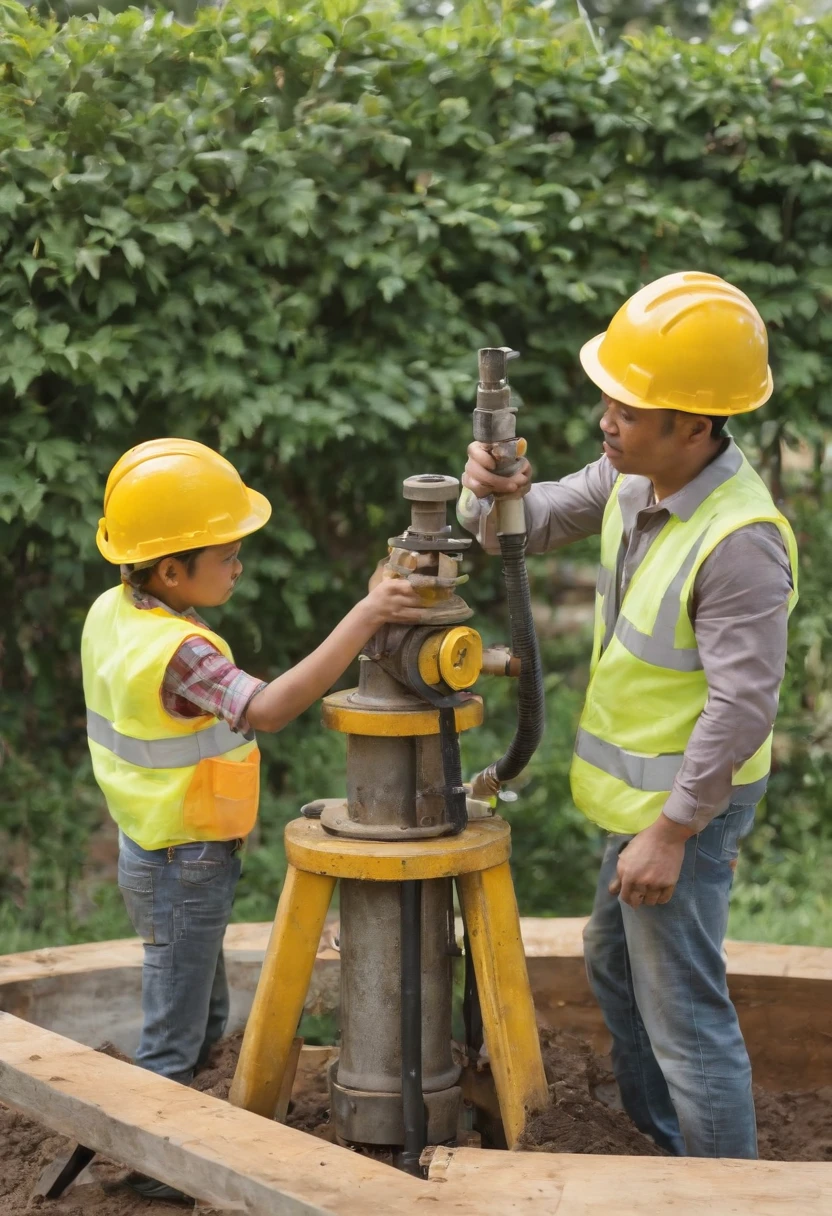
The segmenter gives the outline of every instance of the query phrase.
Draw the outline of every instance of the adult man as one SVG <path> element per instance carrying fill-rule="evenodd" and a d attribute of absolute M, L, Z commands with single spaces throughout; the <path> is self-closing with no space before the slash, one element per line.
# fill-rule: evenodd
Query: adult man
<path fill-rule="evenodd" d="M 561 481 L 532 485 L 527 461 L 511 478 L 499 478 L 484 446 L 471 444 L 458 517 L 489 551 L 498 550 L 489 497 L 496 493 L 524 494 L 530 553 L 548 551 L 595 533 L 602 537 L 591 676 L 576 743 L 571 779 L 576 806 L 610 833 L 584 943 L 588 975 L 613 1039 L 613 1064 L 626 1111 L 660 1145 L 679 1155 L 755 1158 L 757 1146 L 749 1060 L 727 988 L 722 950 L 738 842 L 749 832 L 770 768 L 771 735 L 785 663 L 788 614 L 796 599 L 796 550 L 792 531 L 734 442 L 722 430 L 726 417 L 762 406 L 773 391 L 765 326 L 749 298 L 712 274 L 684 273 L 665 277 L 642 289 L 620 309 L 607 330 L 582 348 L 581 363 L 603 395 L 603 458 Z"/>

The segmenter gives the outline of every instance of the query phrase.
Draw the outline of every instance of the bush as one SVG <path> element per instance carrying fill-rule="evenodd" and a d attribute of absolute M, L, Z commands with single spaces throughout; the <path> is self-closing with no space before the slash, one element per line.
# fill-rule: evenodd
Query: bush
<path fill-rule="evenodd" d="M 195 437 L 224 451 L 276 507 L 271 526 L 245 544 L 246 575 L 233 603 L 216 617 L 244 666 L 267 677 L 308 651 L 359 594 L 387 536 L 403 524 L 399 478 L 418 469 L 457 470 L 469 436 L 477 346 L 509 342 L 524 351 L 514 378 L 528 405 L 521 418 L 539 468 L 558 476 L 596 454 L 594 393 L 578 368 L 576 352 L 639 283 L 687 265 L 720 273 L 751 293 L 770 325 L 777 394 L 762 423 L 745 425 L 780 493 L 780 442 L 802 436 L 818 450 L 829 419 L 832 251 L 829 21 L 798 25 L 786 6 L 733 47 L 724 33 L 692 46 L 658 30 L 597 50 L 583 22 L 560 25 L 546 6 L 465 4 L 447 21 L 402 17 L 392 0 L 232 3 L 198 12 L 192 27 L 135 9 L 58 23 L 6 0 L 0 8 L 4 120 L 0 134 L 0 409 L 0 547 L 6 764 L 0 806 L 0 827 L 25 841 L 25 858 L 2 879 L 23 927 L 37 937 L 75 931 L 72 897 L 88 835 L 102 813 L 85 756 L 77 643 L 87 606 L 113 579 L 93 543 L 106 473 L 126 447 L 164 433 Z M 565 771 L 576 694 L 550 693 L 553 747 L 539 759 L 517 818 L 520 900 L 540 911 L 587 898 L 594 844 L 570 816 Z M 246 907 L 272 906 L 279 869 L 278 826 L 306 796 L 332 793 L 340 762 L 305 726 L 266 743 L 271 791 L 264 815 L 262 860 L 252 859 Z M 797 742 L 776 788 L 785 806 L 798 782 L 820 824 L 823 798 L 804 781 L 827 760 Z M 471 596 L 481 611 L 501 619 L 494 565 L 479 558 Z M 796 671 L 806 653 L 826 671 L 828 641 L 797 634 Z M 792 690 L 790 728 L 798 741 L 808 712 Z M 301 753 L 320 766 L 313 787 Z"/>

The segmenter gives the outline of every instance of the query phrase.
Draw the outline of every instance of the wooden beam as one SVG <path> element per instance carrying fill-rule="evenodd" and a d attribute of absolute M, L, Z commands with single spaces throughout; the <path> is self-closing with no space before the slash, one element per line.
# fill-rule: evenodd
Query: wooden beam
<path fill-rule="evenodd" d="M 735 942 L 726 943 L 730 987 L 750 1053 L 756 1081 L 770 1089 L 807 1088 L 832 1084 L 832 1039 L 828 1031 L 828 1012 L 832 990 L 832 949 Z M 0 957 L 0 1008 L 94 1046 L 110 1038 L 129 1052 L 134 1049 L 139 1027 L 141 942 L 132 939 L 41 950 Z M 524 918 L 521 927 L 531 985 L 540 1022 L 585 1036 L 600 1052 L 610 1043 L 601 1015 L 587 984 L 582 953 L 583 918 Z M 228 927 L 225 945 L 232 1000 L 231 1028 L 242 1026 L 248 1012 L 271 924 L 235 924 Z M 339 954 L 321 942 L 306 1009 L 319 1014 L 337 1004 Z"/>
<path fill-rule="evenodd" d="M 411 1211 L 425 1184 L 371 1160 L 114 1059 L 8 1015 L 0 1013 L 0 1099 L 29 1116 L 125 1165 L 145 1172 L 204 1201 L 223 1207 L 235 1207 L 254 1216 L 321 1216 L 402 1211 Z"/>
<path fill-rule="evenodd" d="M 796 1163 L 638 1157 L 591 1156 L 536 1153 L 510 1153 L 508 1166 L 505 1153 L 485 1150 L 436 1148 L 430 1167 L 429 1178 L 492 1197 L 489 1211 L 501 1211 L 504 1199 L 537 1192 L 538 1211 L 568 1216 L 686 1216 L 828 1216 L 832 1208 L 832 1165 L 824 1163 Z"/>

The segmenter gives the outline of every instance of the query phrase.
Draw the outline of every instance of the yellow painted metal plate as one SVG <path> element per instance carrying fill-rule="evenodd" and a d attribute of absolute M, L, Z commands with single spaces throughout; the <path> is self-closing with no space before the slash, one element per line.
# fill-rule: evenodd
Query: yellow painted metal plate
<path fill-rule="evenodd" d="M 344 839 L 329 835 L 318 822 L 300 818 L 287 824 L 284 837 L 287 861 L 301 871 L 345 879 L 384 882 L 443 878 L 487 870 L 508 860 L 511 850 L 509 825 L 498 816 L 486 820 L 472 822 L 459 836 L 417 841 L 387 842 Z"/>
<path fill-rule="evenodd" d="M 457 690 L 470 688 L 478 679 L 481 671 L 483 650 L 481 637 L 477 631 L 466 626 L 459 626 L 448 631 L 439 649 L 438 664 L 441 677 L 450 688 Z"/>
<path fill-rule="evenodd" d="M 440 648 L 446 634 L 438 632 L 429 636 L 421 646 L 418 658 L 418 668 L 420 676 L 428 686 L 439 685 L 441 678 L 439 664 L 439 656 Z"/>
<path fill-rule="evenodd" d="M 431 708 L 377 711 L 355 706 L 349 702 L 350 693 L 337 693 L 325 698 L 322 709 L 322 721 L 326 727 L 347 734 L 381 737 L 403 737 L 439 734 L 439 711 Z M 474 696 L 464 704 L 455 709 L 456 730 L 460 732 L 479 726 L 483 720 L 482 698 Z"/>

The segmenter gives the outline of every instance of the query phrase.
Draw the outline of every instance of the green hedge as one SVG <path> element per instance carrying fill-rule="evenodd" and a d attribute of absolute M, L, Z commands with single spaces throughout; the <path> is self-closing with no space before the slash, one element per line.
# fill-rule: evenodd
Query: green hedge
<path fill-rule="evenodd" d="M 763 421 L 748 424 L 779 489 L 780 438 L 801 435 L 817 446 L 830 419 L 832 96 L 831 23 L 799 24 L 785 8 L 737 45 L 723 32 L 692 46 L 659 31 L 598 49 L 583 22 L 560 24 L 547 8 L 469 3 L 444 22 L 404 20 L 392 2 L 232 3 L 199 11 L 191 27 L 135 10 L 55 23 L 6 0 L 0 4 L 0 412 L 0 607 L 7 762 L 0 797 L 0 828 L 17 837 L 4 895 L 34 932 L 72 923 L 74 882 L 101 807 L 84 758 L 77 643 L 87 605 L 112 579 L 92 541 L 107 471 L 124 448 L 164 432 L 194 437 L 222 449 L 275 505 L 271 527 L 246 545 L 246 576 L 220 622 L 246 666 L 267 676 L 305 653 L 357 596 L 388 535 L 402 524 L 398 479 L 417 469 L 459 470 L 469 434 L 477 346 L 508 341 L 524 352 L 513 378 L 526 403 L 521 421 L 539 469 L 558 475 L 597 453 L 595 395 L 578 368 L 576 350 L 641 281 L 690 266 L 723 274 L 751 293 L 770 325 L 777 394 Z M 522 813 L 521 892 L 536 909 L 581 899 L 594 847 L 569 808 L 564 773 L 578 685 L 569 653 L 550 655 L 554 734 Z M 263 890 L 279 870 L 278 823 L 297 800 L 336 780 L 330 739 L 320 753 L 313 728 L 269 747 L 271 790 L 264 815 Z M 825 653 L 824 607 L 810 596 L 796 655 Z M 826 773 L 824 748 L 789 761 L 789 798 Z M 472 595 L 501 621 L 493 564 L 480 561 Z M 313 789 L 297 745 L 303 737 L 320 770 Z M 797 735 L 806 728 L 799 694 L 789 693 Z M 556 850 L 566 861 L 554 879 L 547 867 Z"/>

